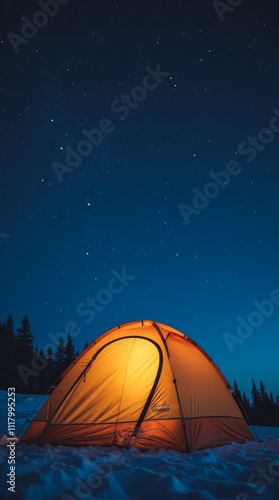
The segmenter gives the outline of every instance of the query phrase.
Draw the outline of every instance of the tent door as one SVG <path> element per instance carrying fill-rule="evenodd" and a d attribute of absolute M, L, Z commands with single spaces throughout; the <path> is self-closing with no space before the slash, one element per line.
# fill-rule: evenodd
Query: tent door
<path fill-rule="evenodd" d="M 162 368 L 163 356 L 160 346 L 154 341 L 145 337 L 137 336 L 128 336 L 114 340 L 102 346 L 93 356 L 91 365 L 86 368 L 75 381 L 51 423 L 67 425 L 76 424 L 94 424 L 98 433 L 104 428 L 106 432 L 105 441 L 125 446 L 130 441 L 131 437 L 136 435 L 145 416 L 159 381 Z"/>

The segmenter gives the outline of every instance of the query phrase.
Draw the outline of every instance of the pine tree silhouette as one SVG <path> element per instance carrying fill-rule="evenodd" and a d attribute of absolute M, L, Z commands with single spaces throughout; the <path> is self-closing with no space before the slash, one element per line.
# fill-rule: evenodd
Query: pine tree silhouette
<path fill-rule="evenodd" d="M 243 407 L 243 401 L 241 393 L 239 389 L 236 381 L 234 379 L 234 392 L 237 398 Z"/>
<path fill-rule="evenodd" d="M 251 421 L 251 407 L 249 399 L 246 394 L 247 393 L 243 392 L 242 401 L 243 399 L 243 406 L 246 413 L 250 421 Z"/>
<path fill-rule="evenodd" d="M 21 322 L 21 327 L 17 329 L 16 338 L 16 354 L 15 358 L 16 362 L 15 377 L 16 391 L 24 393 L 35 393 L 38 385 L 37 376 L 38 378 L 38 371 L 36 371 L 32 365 L 32 361 L 34 357 L 34 349 L 33 345 L 34 337 L 31 331 L 31 328 L 28 317 L 25 315 Z"/>
<path fill-rule="evenodd" d="M 61 375 L 65 368 L 65 362 L 66 358 L 65 351 L 65 346 L 63 337 L 61 336 L 59 340 L 59 343 L 55 352 L 54 358 L 55 378 L 56 379 Z"/>
<path fill-rule="evenodd" d="M 261 406 L 260 413 L 260 420 L 266 422 L 268 425 L 270 421 L 270 415 L 269 410 L 271 409 L 270 406 L 270 402 L 268 394 L 266 392 L 265 387 L 262 380 L 260 382 L 260 391 L 259 389 L 260 395 L 260 408 Z"/>
<path fill-rule="evenodd" d="M 40 394 L 44 394 L 46 393 L 48 389 L 50 384 L 48 367 L 47 364 L 47 359 L 46 357 L 43 349 L 41 349 L 39 353 L 40 357 L 40 360 L 42 364 L 42 368 L 39 371 L 39 378 L 38 391 L 36 391 Z"/>
<path fill-rule="evenodd" d="M 53 351 L 51 347 L 49 347 L 47 351 L 47 366 L 49 382 L 50 387 L 55 381 L 55 376 L 54 359 L 54 355 Z"/>
<path fill-rule="evenodd" d="M 14 378 L 15 356 L 15 348 L 16 346 L 15 341 L 14 326 L 11 314 L 3 324 L 0 323 L 0 343 L 1 347 L 0 352 L 0 388 L 5 390 L 10 386 L 14 386 Z"/>
<path fill-rule="evenodd" d="M 75 358 L 76 356 L 75 351 L 75 347 L 73 343 L 73 340 L 70 333 L 68 333 L 67 338 L 67 342 L 65 348 L 65 368 L 67 368 Z"/>
<path fill-rule="evenodd" d="M 259 424 L 261 415 L 260 414 L 260 395 L 258 390 L 256 387 L 255 381 L 253 377 L 252 382 L 252 389 L 251 393 L 252 403 L 252 409 L 253 421 L 255 424 Z"/>

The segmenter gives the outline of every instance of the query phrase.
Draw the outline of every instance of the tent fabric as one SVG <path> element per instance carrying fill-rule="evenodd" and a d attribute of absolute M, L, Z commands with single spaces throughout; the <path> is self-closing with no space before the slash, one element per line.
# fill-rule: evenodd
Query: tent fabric
<path fill-rule="evenodd" d="M 88 445 L 135 447 L 144 450 L 152 448 L 162 448 L 188 452 L 232 442 L 241 442 L 254 439 L 242 413 L 232 394 L 232 389 L 211 358 L 189 337 L 178 331 L 160 323 L 144 320 L 120 325 L 108 331 L 92 342 L 71 364 L 58 379 L 48 399 L 36 416 L 23 436 L 20 442 L 41 444 Z"/>

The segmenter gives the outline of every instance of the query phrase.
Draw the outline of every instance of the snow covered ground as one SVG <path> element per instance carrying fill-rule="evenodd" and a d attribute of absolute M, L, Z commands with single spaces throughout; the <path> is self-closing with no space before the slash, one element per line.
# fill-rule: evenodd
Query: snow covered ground
<path fill-rule="evenodd" d="M 279 428 L 254 427 L 263 442 L 248 442 L 244 444 L 233 444 L 211 449 L 195 452 L 189 455 L 171 451 L 153 450 L 143 453 L 135 449 L 126 450 L 115 447 L 103 448 L 90 446 L 81 448 L 45 445 L 41 446 L 20 444 L 16 446 L 16 494 L 7 490 L 8 453 L 7 446 L 0 446 L 0 465 L 1 499 L 7 498 L 23 500 L 85 500 L 93 498 L 112 500 L 211 500 L 215 499 L 254 500 L 279 500 Z M 42 396 L 16 395 L 17 431 Z M 7 393 L 0 390 L 0 437 L 7 432 Z"/>

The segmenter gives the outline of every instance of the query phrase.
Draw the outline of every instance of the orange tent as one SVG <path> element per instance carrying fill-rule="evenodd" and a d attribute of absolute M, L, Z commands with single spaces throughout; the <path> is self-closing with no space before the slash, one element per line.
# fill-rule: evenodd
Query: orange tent
<path fill-rule="evenodd" d="M 51 389 L 51 394 L 21 439 L 23 443 L 78 445 L 88 445 L 134 447 L 144 450 L 152 448 L 162 448 L 188 452 L 214 446 L 254 439 L 242 413 L 232 394 L 232 389 L 220 371 L 209 356 L 190 338 L 178 331 L 163 324 L 145 320 L 124 324 L 112 329 L 100 336 L 87 347 L 64 372 Z"/>

